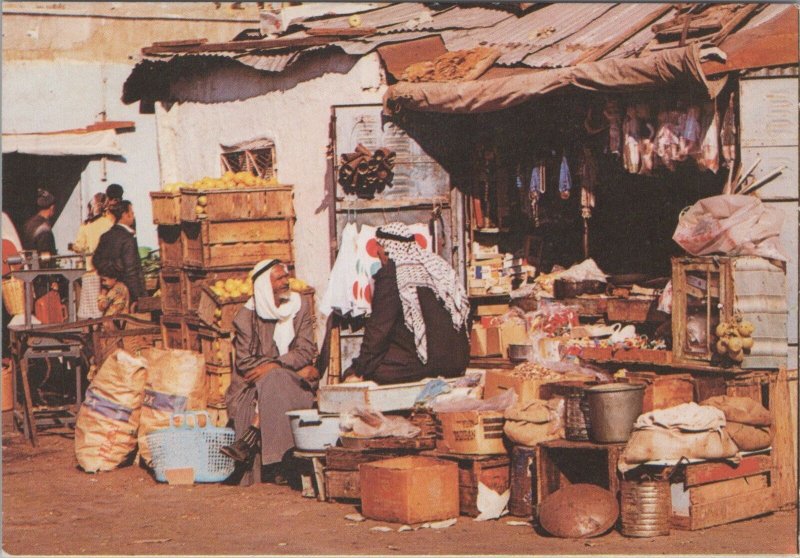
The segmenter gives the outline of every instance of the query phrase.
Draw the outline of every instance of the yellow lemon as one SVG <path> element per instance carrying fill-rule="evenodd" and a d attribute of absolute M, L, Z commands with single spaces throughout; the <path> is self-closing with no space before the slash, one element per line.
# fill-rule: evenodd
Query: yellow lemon
<path fill-rule="evenodd" d="M 208 200 L 207 196 L 203 195 L 201 196 L 199 196 L 197 202 L 199 206 L 206 206 L 208 201 Z"/>
<path fill-rule="evenodd" d="M 225 280 L 224 286 L 227 291 L 231 291 L 235 286 L 235 282 L 233 278 L 228 278 L 230 279 Z"/>
<path fill-rule="evenodd" d="M 203 214 L 205 210 L 203 206 L 199 205 L 198 204 L 195 208 L 195 213 L 198 215 Z"/>

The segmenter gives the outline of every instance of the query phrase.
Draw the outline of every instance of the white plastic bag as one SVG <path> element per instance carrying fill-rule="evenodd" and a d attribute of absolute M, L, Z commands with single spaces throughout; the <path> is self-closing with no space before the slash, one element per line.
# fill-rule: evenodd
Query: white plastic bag
<path fill-rule="evenodd" d="M 765 206 L 758 198 L 748 195 L 720 195 L 699 200 L 681 216 L 672 239 L 691 254 L 697 256 L 701 255 L 720 254 L 732 256 L 739 255 L 749 255 L 786 261 L 779 239 L 784 217 L 783 212 L 779 208 Z"/>

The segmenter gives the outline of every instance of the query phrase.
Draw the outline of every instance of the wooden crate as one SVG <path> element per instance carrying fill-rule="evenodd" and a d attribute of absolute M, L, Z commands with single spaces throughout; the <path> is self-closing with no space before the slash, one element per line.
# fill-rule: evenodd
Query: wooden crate
<path fill-rule="evenodd" d="M 619 457 L 627 444 L 599 444 L 590 442 L 558 440 L 540 443 L 539 448 L 540 452 L 536 468 L 536 504 L 542 503 L 543 499 L 563 486 L 580 483 L 594 484 L 606 489 L 616 495 L 619 491 L 619 476 L 617 468 Z"/>
<path fill-rule="evenodd" d="M 190 222 L 196 222 L 205 219 L 212 221 L 227 221 L 261 219 L 293 217 L 293 190 L 291 185 L 284 185 L 265 188 L 247 188 L 241 189 L 207 190 L 181 189 L 180 216 L 183 221 Z M 196 209 L 200 196 L 204 196 L 206 200 L 205 211 L 201 214 L 197 214 Z"/>
<path fill-rule="evenodd" d="M 182 295 L 181 280 L 182 270 L 173 268 L 163 267 L 160 273 L 161 309 L 163 314 L 176 315 L 182 314 L 186 309 Z"/>
<path fill-rule="evenodd" d="M 454 461 L 459 465 L 459 504 L 460 514 L 476 518 L 480 513 L 477 506 L 478 484 L 481 483 L 501 495 L 510 488 L 510 458 L 506 455 L 470 455 L 446 453 L 435 451 L 423 451 L 421 455 Z"/>
<path fill-rule="evenodd" d="M 285 262 L 293 261 L 292 235 L 293 223 L 291 219 L 272 220 L 216 222 L 203 221 L 199 223 L 183 223 L 181 228 L 184 265 L 191 267 L 214 268 L 252 265 L 264 259 L 275 258 Z"/>
<path fill-rule="evenodd" d="M 201 346 L 201 351 L 205 359 L 206 364 L 215 366 L 226 367 L 231 367 L 233 364 L 233 338 L 229 335 L 223 335 L 216 332 L 206 331 L 200 331 L 199 335 Z"/>
<path fill-rule="evenodd" d="M 163 315 L 161 318 L 161 331 L 163 346 L 169 349 L 185 349 L 187 344 L 184 324 L 185 316 L 177 315 Z"/>
<path fill-rule="evenodd" d="M 737 466 L 724 462 L 706 462 L 687 465 L 683 475 L 683 483 L 673 484 L 672 491 L 673 496 L 672 501 L 673 512 L 670 522 L 671 527 L 680 530 L 697 530 L 728 523 L 775 511 L 776 507 L 775 493 L 772 484 L 772 460 L 770 455 L 752 455 L 743 457 L 741 463 Z"/>
<path fill-rule="evenodd" d="M 181 194 L 177 192 L 155 191 L 157 192 L 150 192 L 152 207 L 153 223 L 157 225 L 176 225 L 181 223 Z"/>
<path fill-rule="evenodd" d="M 646 385 L 643 400 L 642 412 L 644 413 L 659 409 L 664 409 L 684 403 L 694 402 L 694 384 L 690 374 L 659 374 L 655 372 L 641 371 L 628 372 L 625 381 L 632 383 L 642 383 Z"/>
<path fill-rule="evenodd" d="M 627 299 L 617 298 L 609 298 L 607 304 L 607 314 L 609 322 L 614 322 L 618 321 L 627 323 L 632 322 L 661 322 L 665 321 L 666 314 L 657 312 L 658 298 L 639 299 L 631 298 Z"/>
<path fill-rule="evenodd" d="M 510 475 L 510 498 L 508 506 L 509 514 L 520 517 L 530 517 L 533 512 L 533 505 L 536 500 L 533 492 L 535 488 L 535 473 L 538 456 L 538 447 L 530 447 L 517 445 L 512 448 Z"/>
<path fill-rule="evenodd" d="M 170 267 L 177 268 L 182 266 L 183 258 L 182 238 L 180 225 L 159 225 L 157 228 L 160 258 L 162 267 Z"/>
<path fill-rule="evenodd" d="M 357 471 L 360 464 L 413 454 L 418 452 L 412 450 L 398 449 L 390 449 L 364 450 L 352 449 L 341 447 L 330 447 L 325 450 L 325 461 L 327 469 L 345 471 Z"/>
<path fill-rule="evenodd" d="M 252 265 L 222 269 L 195 269 L 187 268 L 182 270 L 182 297 L 186 308 L 191 312 L 196 312 L 200 302 L 200 297 L 203 287 L 209 287 L 220 280 L 224 281 L 230 278 L 245 279 L 252 269 Z"/>
<path fill-rule="evenodd" d="M 224 332 L 229 332 L 233 331 L 233 322 L 238 312 L 249 298 L 249 295 L 235 298 L 230 298 L 222 299 L 214 294 L 208 286 L 204 286 L 201 288 L 199 300 L 197 307 L 197 315 L 202 321 Z"/>
<path fill-rule="evenodd" d="M 183 318 L 183 323 L 185 343 L 185 349 L 197 352 L 202 354 L 202 339 L 214 333 L 214 330 L 194 316 L 188 315 Z"/>
<path fill-rule="evenodd" d="M 329 501 L 344 500 L 360 500 L 361 496 L 360 481 L 360 474 L 358 470 L 352 471 L 334 470 L 327 468 L 324 471 L 326 497 Z"/>
<path fill-rule="evenodd" d="M 232 367 L 218 366 L 210 364 L 206 364 L 207 388 L 207 406 L 213 408 L 226 408 L 225 395 L 231 382 L 232 376 Z"/>

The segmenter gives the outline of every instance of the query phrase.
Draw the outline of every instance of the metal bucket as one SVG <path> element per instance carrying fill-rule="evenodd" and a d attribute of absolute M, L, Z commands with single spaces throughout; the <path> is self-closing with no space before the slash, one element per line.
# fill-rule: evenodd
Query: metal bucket
<path fill-rule="evenodd" d="M 590 428 L 591 437 L 595 442 L 606 443 L 626 442 L 630 437 L 634 422 L 642 412 L 644 392 L 646 386 L 642 384 L 633 384 L 614 383 L 595 386 L 587 389 L 586 394 L 589 406 Z"/>
<path fill-rule="evenodd" d="M 633 537 L 648 537 L 665 536 L 670 534 L 670 518 L 672 510 L 670 484 L 669 480 L 647 480 L 641 481 L 621 480 L 621 531 L 624 536 Z"/>

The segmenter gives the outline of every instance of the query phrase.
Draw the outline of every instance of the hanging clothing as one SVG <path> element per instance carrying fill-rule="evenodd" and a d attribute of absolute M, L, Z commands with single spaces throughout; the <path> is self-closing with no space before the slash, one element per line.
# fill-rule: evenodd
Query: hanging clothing
<path fill-rule="evenodd" d="M 546 175 L 544 163 L 540 163 L 532 168 L 531 178 L 529 186 L 529 198 L 534 227 L 538 227 L 539 223 L 539 203 L 546 190 Z"/>
<path fill-rule="evenodd" d="M 701 148 L 701 152 L 702 156 L 700 161 L 702 167 L 715 173 L 719 170 L 719 118 L 716 110 L 713 110 L 713 115 L 710 123 L 705 133 Z"/>
<path fill-rule="evenodd" d="M 559 177 L 559 191 L 562 199 L 568 199 L 573 186 L 571 175 L 566 157 L 562 155 Z"/>
<path fill-rule="evenodd" d="M 326 316 L 335 310 L 342 315 L 348 314 L 352 308 L 352 285 L 356 277 L 355 268 L 357 255 L 356 240 L 358 229 L 356 223 L 347 223 L 342 230 L 341 240 L 337 256 L 330 274 L 327 287 L 319 305 L 320 312 Z"/>

